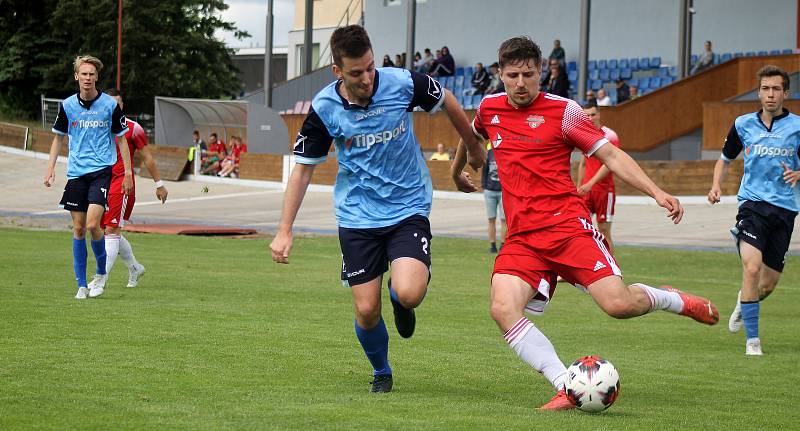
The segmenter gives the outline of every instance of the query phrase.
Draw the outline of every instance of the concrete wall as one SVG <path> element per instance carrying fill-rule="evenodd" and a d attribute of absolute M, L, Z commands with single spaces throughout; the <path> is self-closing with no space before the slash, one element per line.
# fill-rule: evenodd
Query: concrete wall
<path fill-rule="evenodd" d="M 505 39 L 522 34 L 528 35 L 540 44 L 545 55 L 549 54 L 554 39 L 560 39 L 570 61 L 577 59 L 580 27 L 580 0 L 504 0 L 490 3 L 484 0 L 430 0 L 417 5 L 417 33 L 414 50 L 421 52 L 426 46 L 433 50 L 447 44 L 458 66 L 468 66 L 480 61 L 485 63 L 495 61 L 498 45 Z M 676 65 L 678 53 L 679 0 L 594 0 L 592 4 L 591 20 L 590 59 L 599 59 L 661 56 L 663 64 Z M 797 0 L 770 0 L 766 3 L 746 0 L 695 0 L 693 53 L 701 53 L 704 40 L 711 39 L 717 53 L 793 48 L 796 44 L 797 19 Z M 406 15 L 405 0 L 398 6 L 387 6 L 385 0 L 365 0 L 365 25 L 370 34 L 377 59 L 388 53 L 392 56 L 405 50 Z"/>

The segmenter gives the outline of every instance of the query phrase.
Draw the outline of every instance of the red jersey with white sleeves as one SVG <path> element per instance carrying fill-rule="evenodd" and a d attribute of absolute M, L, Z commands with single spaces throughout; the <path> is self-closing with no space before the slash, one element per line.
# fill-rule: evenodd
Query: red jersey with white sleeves
<path fill-rule="evenodd" d="M 582 184 L 586 184 L 591 179 L 603 165 L 601 161 L 593 157 L 585 157 L 585 173 L 582 180 Z M 615 185 L 612 173 L 609 173 L 593 186 L 593 189 L 596 189 L 611 192 L 615 192 Z M 601 129 L 608 141 L 619 149 L 620 146 L 619 139 L 615 131 L 603 125 Z"/>
<path fill-rule="evenodd" d="M 510 104 L 506 92 L 488 96 L 482 100 L 473 123 L 475 133 L 492 142 L 502 189 L 503 203 L 508 225 L 508 235 L 541 229 L 558 224 L 565 220 L 580 217 L 588 218 L 588 212 L 582 199 L 578 196 L 570 174 L 570 159 L 573 148 L 577 148 L 587 155 L 591 155 L 607 141 L 602 132 L 596 128 L 576 102 L 557 96 L 542 92 L 529 106 L 517 108 Z"/>
<path fill-rule="evenodd" d="M 135 151 L 142 148 L 148 144 L 148 139 L 144 130 L 138 123 L 130 119 L 126 119 L 127 123 L 128 131 L 125 135 L 128 145 L 130 153 L 130 158 L 132 164 Z M 124 177 L 124 167 L 123 160 L 119 151 L 119 145 L 116 146 L 117 156 L 117 160 L 112 169 L 112 182 L 119 177 L 120 178 Z"/>

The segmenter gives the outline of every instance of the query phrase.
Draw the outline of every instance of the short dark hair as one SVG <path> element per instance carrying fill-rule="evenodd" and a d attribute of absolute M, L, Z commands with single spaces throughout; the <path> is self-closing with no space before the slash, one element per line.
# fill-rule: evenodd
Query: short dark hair
<path fill-rule="evenodd" d="M 507 40 L 502 43 L 498 51 L 499 66 L 503 67 L 507 64 L 521 62 L 526 62 L 532 59 L 536 67 L 541 66 L 542 58 L 541 48 L 527 36 L 519 36 Z"/>
<path fill-rule="evenodd" d="M 343 64 L 342 57 L 353 58 L 360 58 L 372 49 L 371 42 L 365 29 L 358 25 L 348 25 L 350 26 L 341 27 L 335 30 L 331 36 L 329 43 L 334 63 L 341 68 Z"/>
<path fill-rule="evenodd" d="M 757 84 L 760 88 L 762 79 L 768 77 L 777 76 L 781 76 L 782 80 L 783 90 L 785 91 L 789 90 L 790 80 L 788 73 L 782 69 L 776 66 L 772 65 L 766 65 L 760 69 L 757 73 Z"/>
<path fill-rule="evenodd" d="M 218 136 L 216 132 L 212 132 L 211 134 L 210 132 L 210 136 L 215 137 L 213 138 L 218 138 Z"/>

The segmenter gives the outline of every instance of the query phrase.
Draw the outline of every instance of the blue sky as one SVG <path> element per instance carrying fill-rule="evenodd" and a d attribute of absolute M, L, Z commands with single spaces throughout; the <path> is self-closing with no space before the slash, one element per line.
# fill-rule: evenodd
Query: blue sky
<path fill-rule="evenodd" d="M 252 37 L 240 41 L 234 38 L 232 33 L 218 32 L 217 36 L 225 41 L 229 47 L 240 47 L 263 46 L 265 39 L 267 0 L 226 0 L 225 2 L 230 8 L 222 13 L 223 18 L 236 23 L 239 28 L 250 33 Z M 294 17 L 294 0 L 274 0 L 274 23 L 273 46 L 286 46 L 288 41 L 288 33 L 291 29 Z"/>

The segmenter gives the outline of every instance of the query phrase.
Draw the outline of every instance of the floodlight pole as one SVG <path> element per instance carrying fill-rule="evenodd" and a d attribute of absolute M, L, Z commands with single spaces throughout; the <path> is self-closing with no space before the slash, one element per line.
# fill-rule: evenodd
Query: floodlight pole
<path fill-rule="evenodd" d="M 303 74 L 309 74 L 313 69 L 312 61 L 313 33 L 313 0 L 305 0 L 305 22 L 304 45 L 304 57 L 305 61 L 303 66 Z"/>
<path fill-rule="evenodd" d="M 691 55 L 692 33 L 692 16 L 694 13 L 693 4 L 693 0 L 682 0 L 680 6 L 679 43 L 678 67 L 681 79 L 689 76 L 691 68 Z"/>
<path fill-rule="evenodd" d="M 408 70 L 413 70 L 415 42 L 416 7 L 416 0 L 407 0 L 407 28 L 406 59 L 404 67 Z"/>
<path fill-rule="evenodd" d="M 577 96 L 578 100 L 582 100 L 586 97 L 588 72 L 589 43 L 590 25 L 590 18 L 591 0 L 581 0 L 581 15 L 580 33 L 579 56 L 578 63 L 579 67 L 578 80 L 578 92 Z M 546 63 L 544 67 L 550 67 Z M 543 62 L 550 60 L 543 59 Z"/>
<path fill-rule="evenodd" d="M 264 71 L 263 84 L 265 107 L 272 108 L 272 100 L 273 82 L 271 70 L 271 61 L 273 54 L 273 26 L 274 22 L 273 9 L 273 0 L 267 0 L 267 7 L 266 25 L 265 46 Z"/>
<path fill-rule="evenodd" d="M 116 86 L 117 90 L 121 90 L 121 62 L 122 40 L 122 0 L 118 0 L 118 21 L 117 44 L 117 55 Z"/>

